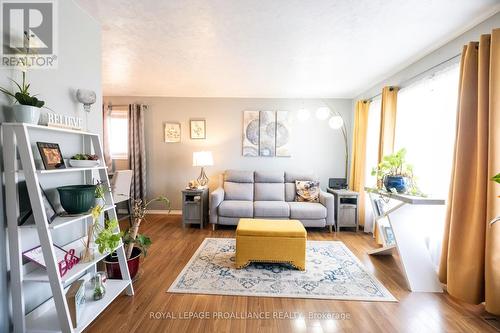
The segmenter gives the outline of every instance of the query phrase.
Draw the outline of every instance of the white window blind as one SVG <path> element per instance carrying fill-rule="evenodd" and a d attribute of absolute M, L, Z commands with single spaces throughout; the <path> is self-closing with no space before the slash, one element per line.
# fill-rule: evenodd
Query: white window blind
<path fill-rule="evenodd" d="M 395 150 L 402 148 L 407 148 L 407 161 L 413 165 L 417 181 L 421 191 L 430 196 L 447 199 L 451 175 L 455 139 L 457 107 L 459 74 L 459 64 L 453 64 L 400 90 L 398 96 L 395 143 Z M 423 219 L 421 226 L 416 232 L 421 232 L 426 241 L 435 265 L 438 265 L 444 226 L 445 212 L 445 206 L 440 206 L 438 214 L 430 219 Z"/>
<path fill-rule="evenodd" d="M 108 118 L 109 123 L 108 126 L 109 134 L 108 132 L 110 154 L 112 159 L 128 159 L 128 112 L 125 110 L 113 110 Z"/>
<path fill-rule="evenodd" d="M 378 165 L 378 160 L 379 139 L 380 133 L 381 109 L 381 100 L 379 96 L 370 103 L 368 114 L 367 135 L 365 165 L 365 186 L 376 187 L 376 176 L 371 176 L 371 170 Z M 367 194 L 365 197 L 365 217 L 364 232 L 372 232 L 374 220 L 373 214 L 369 197 Z"/>

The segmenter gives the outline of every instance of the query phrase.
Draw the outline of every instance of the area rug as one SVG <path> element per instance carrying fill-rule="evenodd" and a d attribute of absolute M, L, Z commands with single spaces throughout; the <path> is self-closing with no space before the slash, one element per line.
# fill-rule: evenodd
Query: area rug
<path fill-rule="evenodd" d="M 235 238 L 206 238 L 168 290 L 172 293 L 185 293 L 248 296 L 302 298 L 371 301 L 397 301 L 395 297 L 374 277 L 367 271 L 353 253 L 341 241 L 308 241 L 306 252 L 306 271 L 299 271 L 286 264 L 266 263 L 254 263 L 240 270 L 235 268 Z"/>

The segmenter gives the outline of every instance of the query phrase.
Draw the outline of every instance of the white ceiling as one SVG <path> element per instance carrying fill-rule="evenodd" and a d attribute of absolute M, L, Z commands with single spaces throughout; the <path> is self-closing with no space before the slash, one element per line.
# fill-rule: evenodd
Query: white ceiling
<path fill-rule="evenodd" d="M 101 23 L 103 44 L 103 89 L 105 95 L 140 96 L 258 97 L 353 97 L 394 70 L 408 64 L 441 45 L 497 10 L 499 0 L 292 0 L 124 0 L 118 1 L 78 0 L 76 1 Z"/>

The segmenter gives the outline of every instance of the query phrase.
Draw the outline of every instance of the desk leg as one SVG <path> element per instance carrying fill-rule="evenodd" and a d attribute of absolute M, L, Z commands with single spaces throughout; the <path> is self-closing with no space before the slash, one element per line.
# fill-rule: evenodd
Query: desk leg
<path fill-rule="evenodd" d="M 400 256 L 405 276 L 410 290 L 416 292 L 441 292 L 443 291 L 424 240 L 421 236 L 419 230 L 422 226 L 421 219 L 432 219 L 439 215 L 434 213 L 437 206 L 412 205 L 408 204 L 400 207 L 389 214 L 389 221 L 394 234 L 397 249 Z"/>

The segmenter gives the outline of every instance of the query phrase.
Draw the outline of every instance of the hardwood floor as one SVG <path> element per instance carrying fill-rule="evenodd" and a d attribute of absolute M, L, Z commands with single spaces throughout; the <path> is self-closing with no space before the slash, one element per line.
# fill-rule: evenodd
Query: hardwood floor
<path fill-rule="evenodd" d="M 463 304 L 446 294 L 411 293 L 406 290 L 405 281 L 398 267 L 397 258 L 389 257 L 370 257 L 365 251 L 374 247 L 374 242 L 368 234 L 341 231 L 337 236 L 324 230 L 308 230 L 308 238 L 314 240 L 341 240 L 362 261 L 366 268 L 382 282 L 399 301 L 398 303 L 321 300 L 207 295 L 175 294 L 165 292 L 206 237 L 234 237 L 234 228 L 226 228 L 213 231 L 208 226 L 203 230 L 194 227 L 182 229 L 180 216 L 151 215 L 141 227 L 143 233 L 148 234 L 154 241 L 147 257 L 142 262 L 142 274 L 134 284 L 136 296 L 130 297 L 124 295 L 117 298 L 101 316 L 85 332 L 366 332 L 497 332 L 480 317 L 484 314 L 483 307 Z M 269 312 L 271 319 L 188 319 L 189 315 L 199 315 L 208 311 L 212 318 L 216 312 L 236 315 Z M 342 320 L 330 319 L 323 317 L 335 312 L 348 314 L 349 318 Z M 164 316 L 157 320 L 151 316 Z M 273 316 L 287 317 L 282 319 Z"/>

